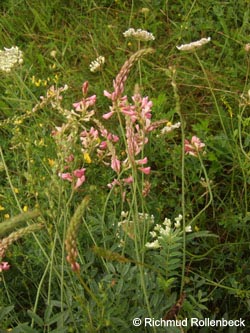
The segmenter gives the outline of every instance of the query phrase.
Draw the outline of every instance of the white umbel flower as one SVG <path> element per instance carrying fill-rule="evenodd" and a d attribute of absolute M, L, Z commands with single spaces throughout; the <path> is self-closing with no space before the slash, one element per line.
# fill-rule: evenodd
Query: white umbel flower
<path fill-rule="evenodd" d="M 153 34 L 145 30 L 139 29 L 135 30 L 134 28 L 131 28 L 129 29 L 123 33 L 124 37 L 127 38 L 131 37 L 141 41 L 146 41 L 155 40 L 155 38 Z"/>
<path fill-rule="evenodd" d="M 199 48 L 205 44 L 207 44 L 209 41 L 210 43 L 211 37 L 207 37 L 209 38 L 203 38 L 197 41 L 189 43 L 190 44 L 183 44 L 179 46 L 177 46 L 177 49 L 181 51 L 187 51 L 194 50 L 198 48 Z"/>
<path fill-rule="evenodd" d="M 13 47 L 9 48 L 4 48 L 4 51 L 0 50 L 0 70 L 4 71 L 5 72 L 10 72 L 13 66 L 24 63 L 23 62 L 23 54 L 21 50 L 20 51 L 18 47 Z"/>

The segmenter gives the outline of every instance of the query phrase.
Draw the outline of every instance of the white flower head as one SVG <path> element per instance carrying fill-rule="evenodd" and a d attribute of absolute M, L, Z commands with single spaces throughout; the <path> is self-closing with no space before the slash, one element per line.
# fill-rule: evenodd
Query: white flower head
<path fill-rule="evenodd" d="M 13 47 L 9 48 L 4 48 L 4 51 L 0 50 L 0 70 L 7 72 L 10 72 L 13 66 L 14 67 L 16 65 L 24 63 L 23 62 L 23 54 L 21 50 L 20 51 L 18 47 Z"/>
<path fill-rule="evenodd" d="M 179 46 L 177 46 L 177 49 L 181 51 L 187 51 L 194 50 L 198 48 L 199 48 L 205 44 L 207 44 L 209 41 L 210 43 L 211 37 L 207 37 L 209 38 L 203 38 L 197 41 L 189 43 L 190 44 L 183 44 Z"/>
<path fill-rule="evenodd" d="M 105 62 L 105 57 L 103 56 L 98 56 L 96 60 L 92 61 L 89 66 L 91 72 L 96 72 L 101 70 Z"/>
<path fill-rule="evenodd" d="M 123 33 L 124 37 L 127 38 L 131 37 L 140 41 L 146 41 L 155 40 L 155 38 L 153 34 L 145 30 L 139 29 L 135 30 L 134 28 L 131 28 L 129 29 Z"/>

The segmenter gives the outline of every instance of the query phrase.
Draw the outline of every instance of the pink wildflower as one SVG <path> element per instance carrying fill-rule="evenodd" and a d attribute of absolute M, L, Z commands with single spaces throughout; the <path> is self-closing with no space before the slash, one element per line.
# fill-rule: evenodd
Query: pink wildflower
<path fill-rule="evenodd" d="M 189 140 L 185 139 L 185 147 L 184 147 L 186 155 L 187 154 L 191 154 L 189 155 L 195 156 L 197 157 L 199 152 L 205 147 L 205 144 L 201 142 L 201 141 L 197 136 L 193 136 L 191 139 L 191 143 Z"/>
<path fill-rule="evenodd" d="M 104 150 L 107 149 L 107 141 L 102 141 L 99 146 L 99 148 Z"/>
<path fill-rule="evenodd" d="M 128 184 L 133 183 L 133 177 L 131 176 L 128 177 L 123 179 L 124 182 Z"/>
<path fill-rule="evenodd" d="M 108 119 L 111 118 L 114 113 L 114 111 L 111 111 L 107 113 L 102 116 L 106 121 Z"/>
<path fill-rule="evenodd" d="M 114 171 L 118 173 L 120 172 L 120 168 L 121 164 L 117 157 L 115 156 L 113 157 L 112 158 L 111 163 L 111 167 Z"/>
<path fill-rule="evenodd" d="M 136 161 L 136 162 L 138 165 L 142 165 L 147 163 L 148 161 L 147 157 L 144 158 Z"/>
<path fill-rule="evenodd" d="M 10 266 L 8 262 L 1 262 L 0 265 L 0 272 L 1 272 L 5 270 L 9 270 Z"/>
<path fill-rule="evenodd" d="M 72 177 L 71 173 L 59 173 L 58 176 L 64 180 L 68 180 L 68 181 L 72 182 L 73 177 Z"/>
<path fill-rule="evenodd" d="M 87 107 L 94 105 L 96 102 L 96 95 L 93 95 L 87 98 L 83 98 L 80 102 L 73 103 L 73 105 L 76 111 L 85 111 L 89 108 Z"/>
<path fill-rule="evenodd" d="M 113 187 L 117 185 L 121 185 L 119 181 L 116 179 L 115 178 L 112 182 L 107 185 L 111 190 Z"/>
<path fill-rule="evenodd" d="M 80 169 L 78 169 L 73 172 L 73 174 L 77 179 L 74 189 L 75 187 L 75 189 L 81 186 L 86 179 L 85 174 L 86 169 L 84 168 Z"/>

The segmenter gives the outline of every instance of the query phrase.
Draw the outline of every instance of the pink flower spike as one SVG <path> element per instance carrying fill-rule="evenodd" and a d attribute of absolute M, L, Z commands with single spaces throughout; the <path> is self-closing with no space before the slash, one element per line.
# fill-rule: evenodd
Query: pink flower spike
<path fill-rule="evenodd" d="M 141 168 L 137 168 L 144 173 L 144 174 L 149 175 L 151 170 L 151 167 L 139 167 Z"/>
<path fill-rule="evenodd" d="M 107 113 L 102 116 L 103 118 L 107 120 L 107 119 L 111 118 L 114 113 L 114 111 L 111 111 Z"/>
<path fill-rule="evenodd" d="M 8 262 L 1 262 L 0 265 L 0 272 L 2 272 L 3 270 L 7 271 L 5 270 L 9 270 L 10 266 Z"/>
<path fill-rule="evenodd" d="M 72 176 L 70 173 L 58 173 L 58 176 L 64 180 L 68 180 L 68 181 L 72 182 L 73 177 Z"/>

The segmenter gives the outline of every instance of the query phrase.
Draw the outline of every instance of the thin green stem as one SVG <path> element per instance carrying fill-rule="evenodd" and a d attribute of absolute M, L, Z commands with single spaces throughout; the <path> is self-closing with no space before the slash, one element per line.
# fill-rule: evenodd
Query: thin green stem
<path fill-rule="evenodd" d="M 181 110 L 180 98 L 178 92 L 178 90 L 176 82 L 176 69 L 172 67 L 172 81 L 171 83 L 173 88 L 175 103 L 175 108 L 176 112 L 179 116 L 181 124 L 181 139 L 182 143 L 181 162 L 181 198 L 182 214 L 182 218 L 183 230 L 185 230 L 186 226 L 186 221 L 185 214 L 186 216 L 185 203 L 185 128 L 184 119 Z M 186 234 L 187 233 L 183 232 L 183 248 L 182 267 L 181 284 L 180 291 L 180 295 L 181 293 L 182 295 L 185 282 L 186 257 Z"/>
<path fill-rule="evenodd" d="M 201 68 L 206 80 L 210 91 L 214 101 L 217 112 L 219 116 L 220 122 L 225 135 L 227 136 L 227 132 L 224 124 L 220 110 L 220 108 L 217 101 L 216 97 L 214 93 L 214 91 L 207 74 L 205 69 L 197 53 L 195 51 L 194 54 Z"/>

